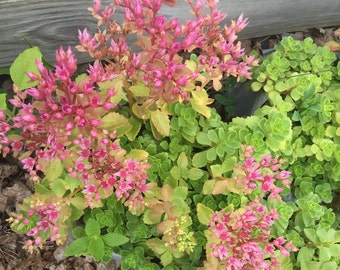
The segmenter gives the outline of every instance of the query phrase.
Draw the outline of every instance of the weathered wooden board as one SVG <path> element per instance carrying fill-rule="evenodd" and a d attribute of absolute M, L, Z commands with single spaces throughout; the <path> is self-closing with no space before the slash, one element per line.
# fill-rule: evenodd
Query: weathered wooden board
<path fill-rule="evenodd" d="M 39 46 L 47 60 L 53 62 L 55 50 L 62 46 L 78 44 L 77 35 L 77 30 L 86 27 L 91 31 L 95 29 L 97 23 L 86 9 L 92 4 L 92 0 L 79 0 L 75 1 L 65 0 L 0 0 L 0 67 L 9 66 L 16 56 L 27 47 L 24 37 L 32 44 Z M 237 18 L 243 12 L 250 22 L 247 28 L 242 33 L 241 37 L 246 38 L 299 30 L 311 27 L 319 27 L 340 25 L 340 0 L 224 0 L 220 0 L 220 8 L 229 15 L 226 21 Z M 175 9 L 163 8 L 163 13 L 169 17 L 177 17 L 184 21 L 188 16 L 188 6 L 184 1 L 178 0 L 178 5 Z M 89 61 L 88 55 L 76 53 L 80 63 Z M 118 21 L 122 19 L 122 14 L 117 14 Z M 107 4 L 112 1 L 102 0 L 103 4 Z"/>

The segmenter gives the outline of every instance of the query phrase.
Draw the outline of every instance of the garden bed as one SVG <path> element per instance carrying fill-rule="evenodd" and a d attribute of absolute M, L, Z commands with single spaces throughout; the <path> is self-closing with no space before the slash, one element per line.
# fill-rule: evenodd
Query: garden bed
<path fill-rule="evenodd" d="M 88 270 L 97 269 L 118 269 L 119 262 L 112 261 L 109 265 L 94 262 L 90 257 L 71 257 L 67 258 L 62 255 L 64 246 L 58 247 L 51 243 L 46 243 L 37 253 L 29 254 L 21 248 L 26 240 L 26 236 L 16 234 L 10 228 L 6 220 L 11 212 L 15 210 L 17 204 L 22 202 L 22 200 L 33 192 L 32 185 L 26 173 L 22 168 L 18 161 L 10 157 L 0 159 L 0 215 L 1 219 L 0 230 L 0 270 L 5 269 L 28 269 L 37 270 L 48 269 L 52 270 L 57 269 L 84 269 Z M 339 41 L 339 27 L 331 27 L 329 28 L 315 28 L 304 31 L 291 33 L 295 38 L 303 40 L 306 37 L 312 37 L 315 42 L 321 46 L 327 42 L 332 40 Z M 280 42 L 282 35 L 279 34 L 244 40 L 241 42 L 248 52 L 254 49 L 261 53 L 265 50 L 273 48 L 276 44 Z M 2 75 L 0 88 L 4 88 L 10 95 L 11 91 L 11 80 L 7 77 Z M 230 115 L 226 117 L 230 120 L 234 115 Z"/>

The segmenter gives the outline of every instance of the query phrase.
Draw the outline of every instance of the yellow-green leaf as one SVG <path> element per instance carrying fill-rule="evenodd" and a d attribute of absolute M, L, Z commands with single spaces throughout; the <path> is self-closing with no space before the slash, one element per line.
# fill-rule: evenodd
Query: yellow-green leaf
<path fill-rule="evenodd" d="M 64 181 L 62 179 L 58 179 L 56 180 L 51 184 L 51 188 L 53 192 L 58 198 L 62 198 L 64 195 L 66 191 L 65 187 L 64 186 Z"/>
<path fill-rule="evenodd" d="M 263 86 L 263 83 L 259 82 L 253 82 L 251 85 L 252 90 L 256 92 L 261 90 Z"/>
<path fill-rule="evenodd" d="M 214 187 L 214 185 L 216 181 L 215 179 L 211 179 L 213 180 L 208 180 L 204 181 L 204 183 L 202 193 L 205 194 L 212 194 L 212 191 Z"/>
<path fill-rule="evenodd" d="M 165 253 L 162 254 L 160 260 L 161 258 L 161 263 L 165 266 L 169 265 L 172 261 L 173 260 L 173 256 L 170 248 L 168 247 Z"/>
<path fill-rule="evenodd" d="M 77 188 L 80 186 L 81 182 L 79 179 L 68 176 L 67 175 L 64 179 L 64 186 L 65 188 L 70 190 L 72 192 Z"/>
<path fill-rule="evenodd" d="M 188 171 L 188 175 L 189 179 L 195 181 L 195 180 L 199 180 L 204 174 L 203 170 L 196 168 L 192 168 Z"/>
<path fill-rule="evenodd" d="M 128 124 L 128 119 L 122 115 L 116 112 L 110 112 L 103 117 L 102 116 L 100 128 L 105 129 L 111 131 L 115 131 L 123 126 Z"/>
<path fill-rule="evenodd" d="M 63 167 L 62 161 L 58 159 L 59 160 L 56 160 L 52 159 L 49 164 L 47 168 L 46 175 L 47 180 L 50 182 L 52 182 L 60 177 L 63 172 L 64 168 Z"/>
<path fill-rule="evenodd" d="M 169 136 L 170 128 L 170 121 L 168 115 L 165 111 L 161 111 L 157 110 L 155 111 L 151 111 L 150 113 L 151 117 L 151 121 L 153 125 L 160 134 L 164 136 Z"/>
<path fill-rule="evenodd" d="M 139 132 L 141 128 L 141 121 L 137 120 L 135 117 L 131 116 L 129 119 L 129 123 L 133 126 L 132 127 L 126 134 L 127 138 L 131 141 L 135 140 L 135 139 Z"/>
<path fill-rule="evenodd" d="M 164 253 L 167 249 L 165 246 L 165 244 L 161 239 L 155 238 L 151 238 L 153 239 L 148 239 L 146 242 L 147 246 L 157 254 L 160 255 Z"/>
<path fill-rule="evenodd" d="M 198 64 L 193 60 L 186 60 L 185 62 L 185 66 L 191 70 L 191 71 L 195 71 L 197 68 Z"/>
<path fill-rule="evenodd" d="M 147 97 L 149 95 L 150 89 L 142 83 L 138 83 L 130 87 L 129 88 L 134 97 Z"/>
<path fill-rule="evenodd" d="M 35 63 L 36 60 L 42 61 L 42 55 L 40 50 L 37 46 L 24 50 L 17 58 L 16 58 L 10 68 L 10 74 L 13 81 L 16 86 L 21 90 L 37 85 L 38 83 L 37 81 L 33 82 L 29 82 L 29 78 L 26 74 L 26 72 L 30 72 L 35 74 L 39 74 L 38 70 Z"/>
<path fill-rule="evenodd" d="M 68 246 L 67 247 L 64 252 L 65 256 L 80 256 L 86 254 L 88 251 L 89 238 L 87 237 L 82 237 L 75 240 Z"/>
<path fill-rule="evenodd" d="M 211 103 L 211 100 L 206 92 L 207 91 L 201 90 L 203 91 L 194 91 L 190 94 L 192 94 L 192 99 L 191 97 L 190 102 L 194 110 L 203 115 L 207 118 L 210 118 L 211 114 L 211 109 L 207 105 Z"/>
<path fill-rule="evenodd" d="M 197 205 L 197 215 L 199 220 L 201 224 L 206 225 L 207 225 L 211 222 L 212 218 L 213 214 L 214 216 L 214 211 L 208 207 L 203 204 L 199 203 Z"/>
<path fill-rule="evenodd" d="M 214 195 L 223 194 L 224 192 L 228 190 L 228 183 L 231 182 L 227 179 L 222 179 L 224 180 L 220 180 L 216 181 L 212 191 L 213 196 Z"/>
<path fill-rule="evenodd" d="M 70 199 L 71 204 L 72 204 L 78 209 L 82 210 L 86 208 L 87 206 L 87 204 L 85 198 L 82 196 L 77 196 Z"/>
<path fill-rule="evenodd" d="M 129 133 L 133 127 L 130 123 L 131 122 L 127 122 L 126 124 L 116 129 L 116 135 L 118 138 L 123 136 Z"/>
<path fill-rule="evenodd" d="M 121 77 L 117 77 L 110 81 L 100 82 L 99 81 L 98 85 L 102 93 L 103 91 L 104 95 L 108 90 L 108 89 L 113 88 L 115 92 L 115 94 L 112 98 L 111 96 L 110 102 L 116 104 L 120 103 L 121 100 L 127 100 L 126 94 L 123 89 L 123 82 Z"/>
<path fill-rule="evenodd" d="M 178 158 L 177 161 L 177 165 L 181 168 L 186 168 L 188 165 L 188 159 L 185 153 L 186 152 L 181 152 L 181 153 Z"/>
<path fill-rule="evenodd" d="M 145 150 L 136 149 L 132 149 L 126 156 L 127 158 L 131 158 L 137 160 L 146 160 L 148 156 L 148 152 L 144 151 Z"/>
<path fill-rule="evenodd" d="M 169 185 L 168 184 L 164 184 L 161 190 L 161 194 L 163 199 L 163 201 L 171 201 L 171 199 L 173 192 L 173 188 Z"/>

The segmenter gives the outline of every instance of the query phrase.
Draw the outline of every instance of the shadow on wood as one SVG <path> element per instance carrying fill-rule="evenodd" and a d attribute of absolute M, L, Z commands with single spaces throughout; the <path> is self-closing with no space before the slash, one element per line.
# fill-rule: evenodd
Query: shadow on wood
<path fill-rule="evenodd" d="M 24 37 L 33 45 L 39 46 L 47 60 L 53 63 L 55 51 L 61 46 L 74 46 L 78 44 L 77 36 L 78 30 L 86 27 L 93 33 L 97 23 L 86 9 L 93 4 L 91 0 L 80 0 L 76 1 L 62 0 L 0 0 L 0 67 L 8 67 L 18 54 L 29 46 L 24 42 Z M 340 0 L 334 0 L 258 0 L 221 0 L 219 6 L 228 16 L 225 22 L 229 23 L 231 19 L 236 19 L 242 13 L 249 18 L 249 26 L 241 33 L 240 38 L 247 38 L 300 30 L 312 27 L 320 27 L 340 25 Z M 188 16 L 189 6 L 182 0 L 178 0 L 178 6 L 174 8 L 163 8 L 162 12 L 169 18 L 178 17 L 183 23 Z M 79 63 L 92 60 L 85 54 L 76 53 Z M 122 12 L 117 12 L 117 20 L 122 21 Z M 104 0 L 103 5 L 112 1 Z"/>

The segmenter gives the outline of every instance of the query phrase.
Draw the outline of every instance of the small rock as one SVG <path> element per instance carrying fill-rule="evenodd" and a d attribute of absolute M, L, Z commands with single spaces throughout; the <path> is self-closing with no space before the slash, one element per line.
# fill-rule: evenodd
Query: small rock
<path fill-rule="evenodd" d="M 61 264 L 57 266 L 52 266 L 48 269 L 51 270 L 66 270 L 67 269 L 64 263 L 62 264 Z M 55 268 L 52 268 L 53 267 Z"/>
<path fill-rule="evenodd" d="M 7 188 L 3 190 L 3 195 L 7 197 L 8 200 L 14 201 L 16 206 L 20 203 L 27 197 L 31 195 L 31 192 L 28 187 L 21 182 L 17 181 L 16 181 L 13 186 Z M 9 213 L 8 213 L 9 215 L 11 214 Z"/>
<path fill-rule="evenodd" d="M 336 39 L 340 39 L 340 28 L 339 28 L 335 30 L 333 34 Z"/>
<path fill-rule="evenodd" d="M 64 255 L 65 248 L 64 244 L 63 246 L 60 246 L 57 248 L 56 249 L 53 253 L 55 260 L 56 258 L 57 263 L 59 263 L 67 258 L 68 257 Z"/>
<path fill-rule="evenodd" d="M 299 32 L 295 32 L 295 35 L 298 40 L 303 41 L 304 39 L 304 33 L 301 31 L 297 31 Z"/>
<path fill-rule="evenodd" d="M 7 197 L 1 194 L 0 195 L 0 213 L 6 212 L 5 211 L 7 204 Z"/>

